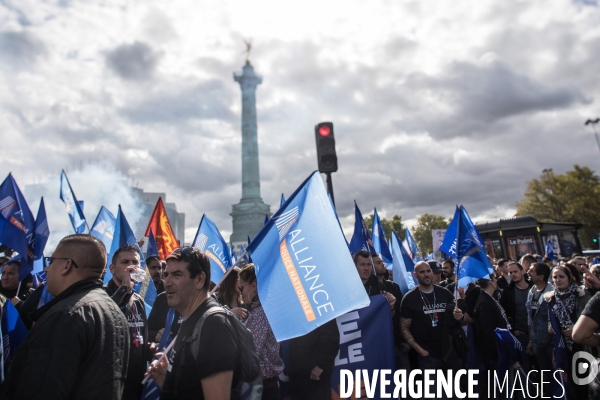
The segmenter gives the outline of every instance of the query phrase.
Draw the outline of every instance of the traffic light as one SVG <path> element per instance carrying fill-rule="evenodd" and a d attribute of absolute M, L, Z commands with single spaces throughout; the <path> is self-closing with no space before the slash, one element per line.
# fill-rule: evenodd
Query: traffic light
<path fill-rule="evenodd" d="M 315 135 L 317 151 L 318 165 L 319 172 L 326 173 L 336 172 L 338 169 L 333 126 L 332 122 L 323 122 L 315 125 Z"/>

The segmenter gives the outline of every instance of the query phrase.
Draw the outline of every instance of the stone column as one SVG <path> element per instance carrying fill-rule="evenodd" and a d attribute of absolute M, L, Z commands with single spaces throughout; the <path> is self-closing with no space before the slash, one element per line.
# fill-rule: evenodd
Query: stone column
<path fill-rule="evenodd" d="M 270 206 L 264 203 L 260 194 L 260 184 L 259 161 L 257 129 L 256 102 L 256 89 L 263 79 L 255 74 L 253 66 L 247 60 L 241 75 L 234 74 L 234 80 L 239 83 L 242 93 L 242 198 L 238 204 L 233 205 L 231 214 L 233 226 L 233 232 L 230 239 L 234 244 L 247 243 L 247 237 L 253 238 L 263 226 L 265 215 L 271 215 Z"/>

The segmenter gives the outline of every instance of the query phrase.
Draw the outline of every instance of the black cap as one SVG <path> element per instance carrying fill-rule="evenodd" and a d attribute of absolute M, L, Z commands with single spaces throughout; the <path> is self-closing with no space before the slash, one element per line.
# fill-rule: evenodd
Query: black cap
<path fill-rule="evenodd" d="M 429 260 L 431 261 L 427 261 L 433 273 L 440 273 L 443 271 L 439 262 L 435 260 Z"/>

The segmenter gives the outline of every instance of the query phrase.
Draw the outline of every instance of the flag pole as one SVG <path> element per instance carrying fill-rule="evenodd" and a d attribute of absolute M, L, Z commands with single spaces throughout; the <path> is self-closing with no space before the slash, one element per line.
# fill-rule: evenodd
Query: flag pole
<path fill-rule="evenodd" d="M 164 359 L 173 347 L 175 343 L 177 336 L 175 336 L 169 345 L 163 352 L 163 353 L 159 359 L 158 360 L 158 364 L 160 364 Z M 150 378 L 150 374 L 146 375 L 141 383 L 142 383 L 143 386 Z M 149 366 L 148 373 L 150 368 Z"/>
<path fill-rule="evenodd" d="M 220 285 L 225 279 L 233 269 L 235 267 L 242 261 L 243 257 L 243 256 L 247 254 L 247 251 L 244 251 L 244 252 L 233 265 L 229 268 L 227 270 L 223 276 L 211 291 L 210 290 L 209 296 L 212 296 L 215 291 L 217 290 Z"/>

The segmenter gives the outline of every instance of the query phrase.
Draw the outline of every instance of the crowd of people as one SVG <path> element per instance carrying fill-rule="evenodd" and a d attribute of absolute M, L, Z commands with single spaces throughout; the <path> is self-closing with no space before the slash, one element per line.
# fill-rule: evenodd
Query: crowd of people
<path fill-rule="evenodd" d="M 211 280 L 210 259 L 196 247 L 182 247 L 162 260 L 156 255 L 146 258 L 147 270 L 158 293 L 148 318 L 143 298 L 134 291 L 136 280 L 131 276 L 141 266 L 138 246 L 122 246 L 109 261 L 103 243 L 91 235 L 75 234 L 62 239 L 51 257 L 45 258 L 46 283 L 34 288 L 31 275 L 19 282 L 19 261 L 0 260 L 3 265 L 0 283 L 0 302 L 12 302 L 29 331 L 20 346 L 10 355 L 1 390 L 1 398 L 13 399 L 60 398 L 85 399 L 141 399 L 147 389 L 142 382 L 151 377 L 162 399 L 210 399 L 251 398 L 332 399 L 331 379 L 340 342 L 338 326 L 334 319 L 307 334 L 281 343 L 277 342 L 259 298 L 256 269 L 252 263 L 230 269 L 217 288 Z M 580 256 L 554 264 L 551 260 L 528 254 L 518 260 L 490 259 L 496 272 L 463 288 L 457 288 L 457 272 L 453 260 L 417 262 L 414 267 L 414 288 L 403 294 L 380 256 L 363 250 L 352 255 L 356 270 L 368 296 L 383 295 L 389 305 L 395 335 L 389 349 L 395 356 L 396 370 L 431 369 L 442 370 L 479 369 L 480 373 L 479 398 L 489 397 L 487 371 L 497 371 L 499 361 L 495 329 L 508 329 L 521 346 L 523 357 L 510 368 L 523 374 L 540 389 L 537 397 L 551 396 L 552 388 L 539 371 L 554 371 L 555 347 L 550 319 L 555 314 L 569 359 L 584 351 L 596 360 L 600 337 L 600 267 Z M 579 385 L 573 371 L 566 370 L 564 384 L 567 399 L 600 398 L 599 376 L 588 385 Z M 246 354 L 255 354 L 260 373 L 252 383 L 243 379 L 248 376 Z M 252 336 L 249 345 L 240 334 L 242 323 Z M 102 279 L 107 265 L 112 276 L 105 286 Z M 166 349 L 158 347 L 168 337 L 174 342 Z M 260 387 L 252 398 L 242 393 Z M 42 302 L 45 292 L 53 298 Z"/>

